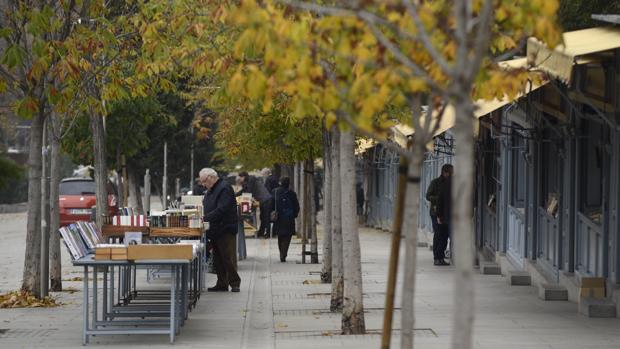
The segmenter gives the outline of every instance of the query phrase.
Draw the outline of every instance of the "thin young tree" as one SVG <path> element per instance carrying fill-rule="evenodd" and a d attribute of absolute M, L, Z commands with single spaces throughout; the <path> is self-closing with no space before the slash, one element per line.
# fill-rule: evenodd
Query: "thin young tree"
<path fill-rule="evenodd" d="M 333 174 L 332 163 L 331 132 L 324 127 L 323 134 L 323 152 L 324 174 L 325 182 L 323 188 L 323 199 L 324 197 L 323 210 L 323 265 L 321 275 L 321 281 L 324 283 L 331 283 L 332 279 L 332 240 L 331 236 L 332 230 L 332 198 L 333 194 L 332 183 L 332 172 Z"/>
<path fill-rule="evenodd" d="M 332 244 L 332 263 L 331 270 L 332 276 L 330 310 L 334 312 L 342 310 L 344 301 L 343 296 L 344 289 L 343 252 L 342 219 L 342 204 L 341 206 L 342 195 L 340 190 L 342 181 L 340 161 L 340 155 L 341 149 L 340 145 L 341 135 L 340 131 L 334 129 L 331 139 L 332 144 L 331 149 L 332 197 L 331 207 L 332 223 L 331 221 L 332 229 L 331 234 Z"/>
<path fill-rule="evenodd" d="M 355 136 L 352 130 L 341 132 L 340 141 L 340 178 L 342 234 L 342 259 L 348 261 L 343 266 L 344 291 L 343 296 L 342 330 L 344 334 L 365 334 L 365 326 L 362 282 L 361 255 L 356 208 L 356 194 L 355 187 L 356 183 L 355 150 Z"/>

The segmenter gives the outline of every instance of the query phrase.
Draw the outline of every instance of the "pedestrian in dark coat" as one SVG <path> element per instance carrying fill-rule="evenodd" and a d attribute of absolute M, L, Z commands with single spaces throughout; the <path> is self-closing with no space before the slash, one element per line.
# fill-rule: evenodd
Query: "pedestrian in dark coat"
<path fill-rule="evenodd" d="M 218 291 L 228 291 L 229 285 L 232 292 L 239 292 L 240 283 L 241 281 L 237 271 L 236 237 L 238 226 L 238 221 L 236 200 L 234 191 L 231 185 L 224 180 L 219 178 L 216 171 L 209 168 L 205 168 L 200 171 L 200 178 L 201 184 L 207 188 L 203 201 L 204 215 L 203 220 L 209 223 L 209 228 L 206 233 L 207 238 L 212 239 L 214 246 L 214 264 L 217 276 L 217 282 L 215 286 L 207 289 L 211 292 Z"/>
<path fill-rule="evenodd" d="M 446 164 L 442 167 L 441 176 L 431 181 L 426 194 L 426 198 L 430 203 L 430 214 L 434 233 L 433 242 L 434 265 L 450 265 L 444 259 L 450 233 L 451 225 L 451 187 L 453 168 L 452 164 Z"/>
<path fill-rule="evenodd" d="M 283 177 L 280 182 L 280 186 L 274 190 L 274 204 L 273 211 L 277 212 L 277 218 L 274 223 L 273 231 L 278 237 L 278 243 L 280 254 L 280 261 L 285 263 L 291 239 L 293 234 L 295 234 L 295 222 L 300 210 L 297 196 L 295 192 L 289 189 L 290 183 L 290 179 L 287 177 Z"/>
<path fill-rule="evenodd" d="M 257 233 L 257 237 L 262 238 L 269 238 L 271 234 L 270 227 L 270 219 L 269 219 L 272 203 L 272 195 L 262 180 L 255 177 L 251 176 L 246 172 L 241 172 L 239 175 L 242 185 L 242 189 L 235 195 L 240 196 L 243 192 L 251 193 L 254 199 L 259 202 L 260 214 L 260 224 Z"/>

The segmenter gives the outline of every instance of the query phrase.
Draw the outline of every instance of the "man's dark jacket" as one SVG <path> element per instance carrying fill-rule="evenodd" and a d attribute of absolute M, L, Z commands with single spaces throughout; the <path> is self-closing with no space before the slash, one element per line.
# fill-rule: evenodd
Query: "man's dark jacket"
<path fill-rule="evenodd" d="M 265 181 L 265 187 L 272 196 L 274 191 L 279 185 L 278 180 L 278 178 L 274 175 L 272 174 L 267 177 Z"/>
<path fill-rule="evenodd" d="M 236 234 L 238 227 L 237 205 L 236 204 L 235 194 L 232 186 L 222 179 L 218 179 L 214 186 L 206 192 L 203 199 L 204 217 L 204 221 L 209 223 L 210 228 L 207 232 L 207 237 L 212 238 L 216 238 L 225 233 Z"/>
<path fill-rule="evenodd" d="M 432 180 L 429 186 L 426 194 L 426 198 L 431 204 L 430 214 L 437 217 L 444 222 L 449 222 L 451 215 L 451 178 L 448 177 L 441 176 Z"/>

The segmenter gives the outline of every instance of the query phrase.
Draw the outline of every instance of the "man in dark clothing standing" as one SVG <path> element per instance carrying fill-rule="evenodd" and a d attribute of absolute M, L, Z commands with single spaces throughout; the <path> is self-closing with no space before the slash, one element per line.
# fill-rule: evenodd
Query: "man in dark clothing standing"
<path fill-rule="evenodd" d="M 453 172 L 453 166 L 450 164 L 444 164 L 441 171 L 441 176 L 431 181 L 426 194 L 426 199 L 431 203 L 430 214 L 434 231 L 433 242 L 434 265 L 450 265 L 444 259 L 448 241 L 450 236 L 451 214 L 451 179 Z"/>
<path fill-rule="evenodd" d="M 262 174 L 265 179 L 265 187 L 272 196 L 273 196 L 274 191 L 279 185 L 278 177 L 274 174 L 272 173 L 271 169 L 267 168 L 266 168 L 262 170 Z"/>
<path fill-rule="evenodd" d="M 236 194 L 239 196 L 243 193 L 251 193 L 254 199 L 259 202 L 260 214 L 260 223 L 259 228 L 257 231 L 257 237 L 269 238 L 270 232 L 270 224 L 269 219 L 272 196 L 265 184 L 257 178 L 249 175 L 247 172 L 242 172 L 238 175 L 241 180 L 242 187 L 241 191 Z"/>
<path fill-rule="evenodd" d="M 205 235 L 214 242 L 214 264 L 217 275 L 217 282 L 215 286 L 207 289 L 211 292 L 222 291 L 228 291 L 229 285 L 232 292 L 239 292 L 240 283 L 241 281 L 237 271 L 236 240 L 238 225 L 237 208 L 234 191 L 231 185 L 219 178 L 215 170 L 209 168 L 205 168 L 200 171 L 199 176 L 201 184 L 207 188 L 203 201 L 204 215 L 203 220 L 209 223 L 209 227 Z"/>

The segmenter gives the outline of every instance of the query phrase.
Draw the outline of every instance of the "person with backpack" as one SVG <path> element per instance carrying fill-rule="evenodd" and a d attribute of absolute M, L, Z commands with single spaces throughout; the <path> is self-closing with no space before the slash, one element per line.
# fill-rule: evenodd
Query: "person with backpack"
<path fill-rule="evenodd" d="M 295 232 L 295 222 L 300 210 L 297 196 L 295 192 L 289 189 L 290 183 L 290 179 L 287 177 L 283 177 L 280 182 L 280 186 L 274 190 L 274 206 L 271 215 L 271 220 L 274 222 L 273 231 L 277 236 L 281 262 L 286 262 L 286 259 L 292 236 Z"/>

